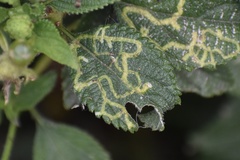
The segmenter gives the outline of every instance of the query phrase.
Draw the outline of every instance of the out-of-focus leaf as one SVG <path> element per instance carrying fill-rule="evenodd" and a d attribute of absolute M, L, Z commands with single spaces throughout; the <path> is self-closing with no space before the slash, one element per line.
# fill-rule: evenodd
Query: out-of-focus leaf
<path fill-rule="evenodd" d="M 179 68 L 192 69 L 206 66 L 213 68 L 218 64 L 226 63 L 230 59 L 237 56 L 240 51 L 239 40 L 240 42 L 240 6 L 238 0 L 223 0 L 219 1 L 211 0 L 179 0 L 143 1 L 127 0 L 128 2 L 132 2 L 137 5 L 134 5 L 122 2 L 116 3 L 115 7 L 118 13 L 118 16 L 121 21 L 131 27 L 135 28 L 141 32 L 143 36 L 148 37 L 156 46 L 159 50 L 165 51 L 165 56 L 167 57 L 174 67 Z"/>
<path fill-rule="evenodd" d="M 217 95 L 219 95 L 227 91 L 232 87 L 234 82 L 232 76 L 232 75 L 228 68 L 224 66 L 218 66 L 216 70 L 202 69 L 198 69 L 190 72 L 184 71 L 177 72 L 177 83 L 180 88 L 182 92 L 191 92 L 199 94 L 204 97 L 211 97 Z"/>
<path fill-rule="evenodd" d="M 110 158 L 106 151 L 102 147 L 97 141 L 86 133 L 76 128 L 67 125 L 54 123 L 50 121 L 42 119 L 40 124 L 37 125 L 37 131 L 35 136 L 34 143 L 33 159 L 36 160 L 93 160 L 109 160 Z"/>
<path fill-rule="evenodd" d="M 8 104 L 4 105 L 4 99 L 0 100 L 0 110 L 2 107 L 8 119 L 14 123 L 18 123 L 17 120 L 18 117 L 20 112 L 23 111 L 29 110 L 36 106 L 53 88 L 55 84 L 56 78 L 56 73 L 54 72 L 49 72 L 41 76 L 36 80 L 32 82 L 28 82 L 25 86 L 22 87 L 20 93 L 17 95 L 12 94 L 10 97 L 10 100 Z"/>
<path fill-rule="evenodd" d="M 230 92 L 231 95 L 235 96 L 240 97 L 240 58 L 238 57 L 237 59 L 230 62 L 227 66 L 228 66 L 233 78 L 234 82 L 229 92 Z"/>
<path fill-rule="evenodd" d="M 4 3 L 8 3 L 10 5 L 18 5 L 19 4 L 19 0 L 0 0 L 0 2 Z"/>
<path fill-rule="evenodd" d="M 190 144 L 195 148 L 195 152 L 200 156 L 199 160 L 235 160 L 239 159 L 240 139 L 240 129 L 239 125 L 240 117 L 240 102 L 239 100 L 235 100 L 232 102 L 224 105 L 218 117 L 207 126 L 202 129 L 198 132 L 193 135 L 191 139 Z"/>
<path fill-rule="evenodd" d="M 33 40 L 33 48 L 38 52 L 43 53 L 50 57 L 52 59 L 60 63 L 68 66 L 74 69 L 78 68 L 77 67 L 77 63 L 75 55 L 71 51 L 70 47 L 60 35 L 54 24 L 49 21 L 45 20 L 41 20 L 35 24 L 34 31 L 35 34 Z"/>
<path fill-rule="evenodd" d="M 113 4 L 115 2 L 120 1 L 118 0 L 83 0 L 53 0 L 50 4 L 50 5 L 63 12 L 75 14 L 86 13 L 94 10 L 101 9 L 105 6 L 110 5 L 108 4 Z"/>
<path fill-rule="evenodd" d="M 144 106 L 152 106 L 158 117 L 158 121 L 156 125 L 150 125 L 146 123 L 147 127 L 158 126 L 151 129 L 160 130 L 164 128 L 162 120 L 163 112 L 170 109 L 176 104 L 180 104 L 180 93 L 176 85 L 175 77 L 173 73 L 173 69 L 165 59 L 163 53 L 154 48 L 154 44 L 150 43 L 147 38 L 142 38 L 139 32 L 137 32 L 133 29 L 123 26 L 114 25 L 97 28 L 96 30 L 82 34 L 74 42 L 79 62 L 79 69 L 71 71 L 71 76 L 73 79 L 74 88 L 83 104 L 87 104 L 90 111 L 95 112 L 96 117 L 102 117 L 108 123 L 112 123 L 116 128 L 120 128 L 133 132 L 138 129 L 138 125 L 126 110 L 125 105 L 127 102 L 133 103 L 140 113 Z M 146 119 L 147 115 L 142 117 L 142 119 Z"/>
<path fill-rule="evenodd" d="M 55 84 L 56 78 L 56 73 L 54 72 L 49 72 L 41 76 L 36 80 L 32 82 L 30 82 L 24 86 L 22 88 L 19 95 L 12 95 L 11 99 L 7 107 L 13 107 L 13 110 L 18 113 L 18 112 L 26 110 L 28 110 L 34 107 L 50 92 L 53 88 Z"/>
<path fill-rule="evenodd" d="M 43 17 L 45 12 L 45 8 L 46 6 L 44 4 L 40 3 L 31 4 L 27 3 L 24 3 L 22 6 L 23 9 L 25 13 L 26 13 L 32 17 L 30 18 L 36 19 L 41 18 Z"/>
<path fill-rule="evenodd" d="M 64 108 L 67 109 L 71 109 L 79 106 L 80 105 L 80 101 L 77 96 L 75 92 L 74 91 L 71 77 L 69 77 L 69 73 L 67 72 L 70 71 L 66 68 L 63 68 L 62 73 L 62 80 L 63 78 L 62 84 L 63 96 L 63 100 Z"/>
<path fill-rule="evenodd" d="M 1 23 L 8 18 L 9 14 L 8 16 L 8 10 L 6 8 L 0 7 L 0 16 L 1 14 L 0 19 L 0 23 Z"/>

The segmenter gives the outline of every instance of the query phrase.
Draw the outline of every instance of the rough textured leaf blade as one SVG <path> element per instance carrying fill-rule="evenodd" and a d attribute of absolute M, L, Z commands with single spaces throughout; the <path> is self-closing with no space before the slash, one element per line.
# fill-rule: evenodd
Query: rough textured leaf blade
<path fill-rule="evenodd" d="M 102 9 L 103 7 L 113 3 L 119 1 L 119 0 L 84 0 L 54 0 L 49 4 L 54 7 L 60 11 L 75 14 L 84 13 L 99 9 Z"/>
<path fill-rule="evenodd" d="M 36 160 L 57 160 L 55 159 L 62 160 L 110 160 L 109 156 L 99 143 L 94 139 L 86 133 L 76 128 L 67 125 L 54 123 L 50 121 L 44 120 L 37 126 L 37 131 L 34 142 L 34 150 L 33 159 Z"/>
<path fill-rule="evenodd" d="M 240 38 L 240 6 L 238 0 L 224 0 L 220 1 L 206 0 L 165 0 L 157 2 L 150 1 L 150 3 L 139 1 L 133 1 L 136 5 L 136 6 L 121 2 L 117 3 L 116 8 L 118 15 L 122 22 L 140 31 L 142 35 L 151 39 L 152 43 L 155 43 L 158 49 L 165 51 L 166 55 L 170 60 L 173 65 L 177 68 L 185 68 L 189 69 L 207 66 L 210 67 L 214 67 L 218 64 L 221 64 L 234 57 L 240 52 L 240 48 L 239 44 Z M 144 5 L 146 8 L 141 7 L 137 5 Z"/>
<path fill-rule="evenodd" d="M 107 123 L 111 123 L 117 128 L 121 127 L 123 129 L 133 132 L 138 129 L 138 125 L 132 117 L 128 113 L 124 105 L 129 102 L 133 103 L 140 112 L 145 105 L 153 106 L 159 117 L 159 121 L 161 121 L 163 112 L 173 107 L 176 103 L 180 103 L 180 93 L 175 83 L 175 77 L 173 73 L 173 69 L 165 59 L 162 53 L 155 49 L 153 44 L 149 43 L 146 38 L 141 38 L 141 35 L 132 28 L 115 26 L 107 26 L 99 28 L 92 32 L 81 34 L 74 43 L 76 44 L 76 52 L 78 53 L 79 67 L 78 71 L 73 70 L 71 74 L 74 79 L 74 88 L 83 103 L 88 105 L 89 111 L 95 111 L 95 115 L 98 117 L 102 117 Z M 161 130 L 163 127 L 161 124 L 157 130 Z"/>
<path fill-rule="evenodd" d="M 63 81 L 62 82 L 63 98 L 63 104 L 65 109 L 71 109 L 77 107 L 79 107 L 80 103 L 80 101 L 78 97 L 74 91 L 71 77 L 69 77 L 68 69 L 67 68 L 63 68 L 62 73 L 62 77 Z"/>
<path fill-rule="evenodd" d="M 226 104 L 225 104 L 220 113 L 218 117 L 208 125 L 193 135 L 192 136 L 190 142 L 199 156 L 199 160 L 232 160 L 239 159 L 240 138 L 239 137 L 240 133 L 240 129 L 239 124 L 240 118 L 239 113 L 240 115 L 240 102 L 239 100 L 235 100 L 230 103 Z"/>
<path fill-rule="evenodd" d="M 1 23 L 8 18 L 8 10 L 6 8 L 0 7 L 0 16 L 1 14 L 0 19 L 0 23 Z"/>
<path fill-rule="evenodd" d="M 228 91 L 233 85 L 234 81 L 231 73 L 227 67 L 223 66 L 219 66 L 216 70 L 202 69 L 198 69 L 191 72 L 183 71 L 177 72 L 177 81 L 178 85 L 182 92 L 191 92 L 199 94 L 202 96 L 206 97 L 210 97 L 221 94 Z"/>
<path fill-rule="evenodd" d="M 46 7 L 44 4 L 40 3 L 31 4 L 27 3 L 24 3 L 22 6 L 25 13 L 26 13 L 30 15 L 32 19 L 38 19 L 44 15 Z"/>
<path fill-rule="evenodd" d="M 12 95 L 11 100 L 9 104 L 10 105 L 12 106 L 14 111 L 17 112 L 28 110 L 34 107 L 50 92 L 53 88 L 55 84 L 56 78 L 56 73 L 54 72 L 49 72 L 40 77 L 36 80 L 32 82 L 30 82 L 24 86 L 23 86 L 19 95 Z"/>
<path fill-rule="evenodd" d="M 60 35 L 54 24 L 46 20 L 43 20 L 36 23 L 34 29 L 34 33 L 35 33 L 33 42 L 34 40 L 33 48 L 38 52 L 44 53 L 45 54 L 52 59 L 60 63 L 71 67 L 72 68 L 76 69 L 77 68 L 77 64 L 75 55 L 72 52 L 69 45 L 68 45 Z"/>

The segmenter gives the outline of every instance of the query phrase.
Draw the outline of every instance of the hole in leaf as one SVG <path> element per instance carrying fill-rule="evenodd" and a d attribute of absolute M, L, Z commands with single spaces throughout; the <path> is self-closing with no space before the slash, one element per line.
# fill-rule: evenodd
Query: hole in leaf
<path fill-rule="evenodd" d="M 137 108 L 133 105 L 135 104 L 129 103 L 128 103 L 125 105 L 126 109 L 130 115 L 135 121 L 137 117 L 136 116 L 138 112 Z"/>
<path fill-rule="evenodd" d="M 139 124 L 140 128 L 146 128 L 144 126 L 144 122 L 141 121 L 139 117 L 139 115 L 145 114 L 150 112 L 154 110 L 154 107 L 150 106 L 146 106 L 144 107 L 143 107 L 142 111 L 137 113 L 137 118 L 136 116 L 137 120 L 138 124 Z"/>

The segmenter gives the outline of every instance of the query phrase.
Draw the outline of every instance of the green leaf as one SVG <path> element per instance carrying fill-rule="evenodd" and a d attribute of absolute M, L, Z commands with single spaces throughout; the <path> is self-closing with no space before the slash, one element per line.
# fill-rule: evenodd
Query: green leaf
<path fill-rule="evenodd" d="M 239 42 L 240 40 L 240 8 L 239 1 L 235 0 L 224 0 L 220 1 L 210 0 L 162 0 L 158 2 L 154 1 L 142 1 L 129 0 L 129 2 L 135 2 L 136 6 L 134 5 L 121 2 L 117 3 L 116 8 L 120 21 L 133 28 L 135 28 L 141 32 L 143 36 L 148 37 L 156 46 L 159 50 L 163 50 L 171 63 L 177 68 L 181 68 L 192 69 L 206 66 L 211 68 L 223 63 L 239 54 L 240 50 Z M 142 7 L 136 5 L 138 5 L 144 6 Z"/>
<path fill-rule="evenodd" d="M 0 16 L 1 14 L 0 19 L 0 23 L 1 23 L 6 20 L 9 16 L 8 14 L 8 10 L 6 8 L 0 7 Z"/>
<path fill-rule="evenodd" d="M 33 38 L 33 48 L 38 52 L 44 53 L 52 59 L 62 64 L 69 66 L 74 69 L 78 68 L 77 67 L 76 57 L 75 56 L 71 50 L 70 47 L 64 40 L 60 35 L 54 24 L 46 20 L 43 20 L 36 23 L 34 28 L 34 32 L 35 34 Z"/>
<path fill-rule="evenodd" d="M 232 61 L 228 64 L 226 65 L 228 66 L 233 78 L 234 82 L 232 86 L 229 91 L 229 93 L 233 96 L 240 97 L 240 83 L 239 78 L 240 80 L 240 57 L 236 58 L 238 59 Z"/>
<path fill-rule="evenodd" d="M 86 33 L 79 36 L 74 43 L 78 54 L 79 66 L 80 68 L 76 71 L 70 71 L 73 79 L 74 88 L 82 102 L 87 105 L 90 111 L 95 111 L 95 115 L 98 117 L 102 117 L 108 123 L 112 123 L 116 128 L 120 128 L 133 132 L 138 129 L 138 125 L 134 119 L 130 116 L 125 107 L 125 104 L 129 102 L 133 103 L 140 113 L 144 105 L 152 106 L 158 115 L 158 120 L 162 121 L 162 113 L 170 109 L 176 104 L 180 103 L 180 93 L 175 83 L 175 77 L 173 73 L 173 69 L 165 59 L 163 54 L 154 48 L 154 44 L 149 43 L 146 38 L 142 38 L 140 34 L 133 29 L 127 27 L 114 25 L 99 28 L 91 32 Z M 162 124 L 157 128 L 152 128 L 155 130 L 162 130 L 163 126 L 162 122 L 157 122 Z"/>
<path fill-rule="evenodd" d="M 68 69 L 67 68 L 63 68 L 62 73 L 62 77 L 63 81 L 62 82 L 63 98 L 63 104 L 65 109 L 71 109 L 77 107 L 79 107 L 80 103 L 80 101 L 77 96 L 75 92 L 74 91 L 71 77 L 69 77 Z"/>
<path fill-rule="evenodd" d="M 234 100 L 230 103 L 224 105 L 221 110 L 217 118 L 206 126 L 191 136 L 190 141 L 191 147 L 193 147 L 199 158 L 197 159 L 202 160 L 234 160 L 239 159 L 240 137 L 239 139 L 240 131 L 239 123 L 240 119 L 240 103 L 239 99 L 235 99 L 237 100 Z"/>
<path fill-rule="evenodd" d="M 62 124 L 53 123 L 53 122 L 45 120 L 41 120 L 41 123 L 37 127 L 37 132 L 35 136 L 34 145 L 34 150 L 33 159 L 36 160 L 57 160 L 55 159 L 62 160 L 109 160 L 110 158 L 106 152 L 98 142 L 86 133 L 76 128 Z"/>
<path fill-rule="evenodd" d="M 7 107 L 12 107 L 15 112 L 17 113 L 22 111 L 29 110 L 37 105 L 53 88 L 55 84 L 56 78 L 56 73 L 54 72 L 48 72 L 40 77 L 36 80 L 32 82 L 30 82 L 24 86 L 22 88 L 19 95 L 12 95 L 11 100 L 8 105 Z"/>
<path fill-rule="evenodd" d="M 216 70 L 213 71 L 208 69 L 198 69 L 191 72 L 183 71 L 177 72 L 177 82 L 182 92 L 191 92 L 199 94 L 204 97 L 211 97 L 216 95 L 220 95 L 225 92 L 229 90 L 233 85 L 234 81 L 233 80 L 232 75 L 228 68 L 224 66 L 218 66 Z"/>
<path fill-rule="evenodd" d="M 0 2 L 4 3 L 8 3 L 10 5 L 19 5 L 20 1 L 19 3 L 19 0 L 0 0 Z"/>
<path fill-rule="evenodd" d="M 152 130 L 158 130 L 163 131 L 165 127 L 164 126 L 163 121 L 163 117 L 155 110 L 151 111 L 150 111 L 146 113 L 140 114 L 138 115 L 138 119 L 139 118 L 142 123 L 143 121 L 143 127 L 146 128 L 152 128 Z"/>
<path fill-rule="evenodd" d="M 119 0 L 84 0 L 54 0 L 49 4 L 58 10 L 60 11 L 74 14 L 85 13 L 95 10 L 100 9 L 104 8 L 103 7 L 113 3 L 119 1 Z"/>
<path fill-rule="evenodd" d="M 40 3 L 31 4 L 29 3 L 24 3 L 22 6 L 23 9 L 25 13 L 26 13 L 31 16 L 32 20 L 33 19 L 43 18 L 45 12 L 46 6 L 44 4 Z"/>

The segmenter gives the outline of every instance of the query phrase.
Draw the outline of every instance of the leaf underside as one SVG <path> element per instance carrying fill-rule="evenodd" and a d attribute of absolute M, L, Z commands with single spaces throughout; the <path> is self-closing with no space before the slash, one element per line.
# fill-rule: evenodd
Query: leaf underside
<path fill-rule="evenodd" d="M 154 1 L 144 1 L 126 0 L 127 2 L 134 3 L 134 5 L 122 2 L 116 3 L 115 8 L 117 10 L 119 19 L 124 23 L 133 28 L 135 28 L 143 34 L 141 35 L 149 38 L 151 42 L 155 44 L 159 50 L 165 51 L 166 56 L 172 64 L 174 66 L 179 69 L 184 68 L 190 70 L 196 68 L 206 67 L 215 68 L 216 65 L 224 63 L 228 60 L 236 56 L 240 51 L 239 40 L 240 42 L 240 6 L 238 0 L 224 0 L 220 1 L 208 0 L 197 0 L 193 1 L 189 0 L 163 0 L 158 2 Z"/>
<path fill-rule="evenodd" d="M 181 71 L 176 73 L 177 81 L 178 85 L 182 92 L 189 92 L 196 93 L 204 97 L 211 97 L 216 95 L 220 95 L 227 91 L 231 88 L 234 83 L 234 81 L 231 72 L 230 72 L 228 67 L 224 66 L 218 66 L 216 70 L 203 69 L 203 68 L 192 71 L 193 72 Z"/>
<path fill-rule="evenodd" d="M 34 141 L 34 149 L 33 160 L 51 160 L 62 159 L 67 160 L 65 159 L 72 160 L 109 160 L 110 158 L 106 151 L 102 147 L 98 142 L 86 133 L 76 128 L 72 127 L 68 125 L 54 123 L 50 121 L 42 119 L 40 124 L 37 125 L 37 130 L 36 135 Z"/>
<path fill-rule="evenodd" d="M 101 9 L 106 6 L 115 2 L 120 1 L 118 0 L 83 0 L 54 0 L 49 4 L 60 11 L 68 13 L 75 14 L 86 13 L 94 10 Z"/>
<path fill-rule="evenodd" d="M 147 105 L 153 107 L 158 119 L 154 127 L 148 123 L 149 117 L 146 115 L 142 117 L 142 121 L 145 122 L 145 126 L 153 129 L 154 130 L 163 130 L 163 112 L 170 109 L 176 104 L 180 104 L 180 93 L 176 85 L 173 69 L 165 59 L 162 52 L 160 52 L 154 48 L 154 44 L 149 43 L 146 38 L 141 38 L 141 35 L 132 28 L 114 25 L 99 28 L 92 32 L 85 33 L 78 37 L 74 43 L 76 44 L 76 51 L 78 55 L 79 65 L 79 69 L 76 71 L 71 69 L 71 77 L 73 77 L 73 82 L 74 88 L 80 99 L 84 104 L 87 104 L 90 111 L 95 112 L 96 117 L 102 117 L 108 123 L 112 123 L 116 128 L 120 128 L 133 132 L 138 129 L 138 125 L 134 119 L 130 116 L 125 107 L 125 104 L 129 102 L 134 104 L 140 113 L 142 108 Z"/>

